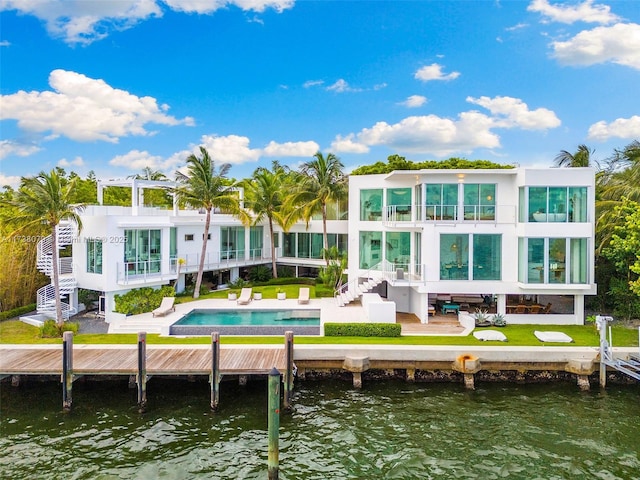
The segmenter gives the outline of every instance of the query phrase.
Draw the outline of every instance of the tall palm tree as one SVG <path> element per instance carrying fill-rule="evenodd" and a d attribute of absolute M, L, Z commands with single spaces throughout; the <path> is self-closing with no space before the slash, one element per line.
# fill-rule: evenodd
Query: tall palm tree
<path fill-rule="evenodd" d="M 59 326 L 64 323 L 60 294 L 58 260 L 57 227 L 62 220 L 70 220 L 77 225 L 79 232 L 83 228 L 79 214 L 84 208 L 84 204 L 72 204 L 71 201 L 78 176 L 66 181 L 55 168 L 48 174 L 43 171 L 34 177 L 22 177 L 20 187 L 9 203 L 16 208 L 17 214 L 12 220 L 25 228 L 40 223 L 46 223 L 50 229 L 52 240 L 52 280 L 55 294 L 56 310 L 56 320 Z"/>
<path fill-rule="evenodd" d="M 211 213 L 214 207 L 223 209 L 232 213 L 237 214 L 239 210 L 237 195 L 232 184 L 226 177 L 232 165 L 226 163 L 221 165 L 216 172 L 215 162 L 204 147 L 200 147 L 201 157 L 191 154 L 186 161 L 187 173 L 176 171 L 176 180 L 178 184 L 175 190 L 179 200 L 193 208 L 204 209 L 206 213 L 205 225 L 201 252 L 195 288 L 193 298 L 198 298 L 203 274 L 209 230 L 211 221 Z"/>
<path fill-rule="evenodd" d="M 325 252 L 329 251 L 327 231 L 327 205 L 331 202 L 338 202 L 347 197 L 347 178 L 343 172 L 344 166 L 338 157 L 329 152 L 325 157 L 321 152 L 317 152 L 312 160 L 303 164 L 301 168 L 300 181 L 296 190 L 290 198 L 290 202 L 294 205 L 298 205 L 298 214 L 309 223 L 313 215 L 318 213 L 322 214 L 323 230 L 323 247 Z M 327 265 L 329 265 L 329 259 L 325 258 Z"/>
<path fill-rule="evenodd" d="M 277 279 L 277 271 L 274 239 L 275 235 L 273 227 L 274 222 L 280 226 L 285 232 L 291 227 L 293 217 L 287 215 L 285 207 L 285 198 L 288 193 L 287 188 L 288 170 L 276 161 L 273 161 L 271 170 L 263 167 L 257 168 L 250 179 L 243 182 L 244 192 L 244 206 L 253 213 L 249 218 L 250 223 L 254 225 L 263 221 L 266 216 L 268 222 L 271 245 L 272 271 L 273 277 Z"/>
<path fill-rule="evenodd" d="M 563 149 L 554 159 L 554 165 L 558 167 L 580 167 L 599 166 L 598 162 L 593 158 L 595 151 L 583 144 L 578 146 L 577 151 L 573 154 Z"/>

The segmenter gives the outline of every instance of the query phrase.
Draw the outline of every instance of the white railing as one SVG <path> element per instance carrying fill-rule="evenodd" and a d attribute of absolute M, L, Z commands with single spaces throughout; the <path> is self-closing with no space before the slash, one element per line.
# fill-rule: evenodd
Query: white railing
<path fill-rule="evenodd" d="M 515 205 L 453 205 L 439 204 L 437 205 L 395 205 L 387 206 L 383 212 L 382 222 L 387 223 L 449 223 L 480 222 L 502 224 L 517 223 L 517 209 Z"/>

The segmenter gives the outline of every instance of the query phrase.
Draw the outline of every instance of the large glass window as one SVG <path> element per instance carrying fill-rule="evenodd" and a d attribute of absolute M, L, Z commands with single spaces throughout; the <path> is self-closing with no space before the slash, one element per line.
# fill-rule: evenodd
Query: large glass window
<path fill-rule="evenodd" d="M 406 272 L 409 272 L 410 256 L 410 232 L 386 232 L 385 259 L 393 265 L 393 269 L 402 269 Z"/>
<path fill-rule="evenodd" d="M 458 194 L 458 184 L 426 184 L 426 220 L 454 220 L 457 216 Z"/>
<path fill-rule="evenodd" d="M 161 230 L 157 229 L 150 230 L 144 229 L 142 230 L 125 230 L 125 236 L 126 240 L 124 256 L 125 267 L 128 274 L 139 274 L 158 273 L 161 269 Z"/>
<path fill-rule="evenodd" d="M 441 280 L 469 280 L 469 267 L 468 263 L 469 257 L 469 235 L 442 234 L 440 237 L 440 252 Z"/>
<path fill-rule="evenodd" d="M 87 272 L 101 274 L 102 272 L 102 241 L 95 239 L 88 239 L 86 244 L 87 246 Z"/>
<path fill-rule="evenodd" d="M 526 250 L 526 278 L 519 274 L 519 280 L 528 283 L 546 283 L 555 284 L 560 283 L 583 284 L 588 283 L 588 263 L 589 255 L 587 238 L 527 238 L 520 241 L 520 259 Z"/>
<path fill-rule="evenodd" d="M 587 187 L 529 187 L 528 203 L 529 205 L 529 221 L 538 222 L 587 222 Z"/>
<path fill-rule="evenodd" d="M 237 259 L 245 259 L 245 227 L 220 227 L 220 260 Z"/>
<path fill-rule="evenodd" d="M 359 250 L 360 254 L 359 263 L 359 268 L 364 269 L 378 267 L 382 259 L 381 255 L 382 249 L 382 232 L 377 232 L 361 231 L 359 235 Z"/>
<path fill-rule="evenodd" d="M 473 236 L 473 280 L 501 280 L 501 235 L 485 234 L 477 234 Z"/>
<path fill-rule="evenodd" d="M 378 221 L 382 220 L 382 198 L 383 193 L 382 189 L 367 189 L 363 190 L 360 190 L 360 221 Z"/>
<path fill-rule="evenodd" d="M 391 189 L 387 189 L 387 203 L 390 220 L 405 221 L 411 220 L 411 188 L 393 188 Z"/>
<path fill-rule="evenodd" d="M 495 196 L 496 188 L 495 184 L 464 184 L 464 191 L 463 195 L 464 201 L 464 220 L 495 220 Z"/>
<path fill-rule="evenodd" d="M 250 258 L 262 258 L 263 240 L 263 234 L 264 229 L 263 226 L 251 226 L 250 229 Z"/>
<path fill-rule="evenodd" d="M 295 233 L 283 233 L 283 257 L 296 257 L 296 238 L 297 238 Z"/>

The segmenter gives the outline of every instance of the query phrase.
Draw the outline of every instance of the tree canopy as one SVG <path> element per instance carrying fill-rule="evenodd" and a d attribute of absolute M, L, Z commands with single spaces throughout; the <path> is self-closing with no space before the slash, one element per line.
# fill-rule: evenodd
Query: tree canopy
<path fill-rule="evenodd" d="M 408 160 L 401 156 L 395 154 L 389 156 L 386 163 L 379 161 L 371 165 L 362 166 L 355 169 L 351 172 L 351 175 L 360 175 L 383 174 L 389 173 L 396 170 L 411 170 L 434 169 L 513 169 L 513 165 L 498 164 L 487 160 L 471 160 L 453 157 L 442 161 L 431 160 L 419 162 L 415 162 Z"/>

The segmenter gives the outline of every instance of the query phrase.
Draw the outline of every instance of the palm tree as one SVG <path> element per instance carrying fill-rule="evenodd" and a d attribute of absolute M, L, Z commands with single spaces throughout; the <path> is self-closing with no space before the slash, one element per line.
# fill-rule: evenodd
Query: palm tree
<path fill-rule="evenodd" d="M 338 157 L 332 153 L 328 153 L 325 158 L 321 152 L 317 152 L 312 160 L 302 165 L 299 186 L 290 198 L 291 203 L 298 206 L 297 214 L 309 222 L 314 214 L 321 213 L 323 225 L 323 247 L 325 252 L 329 251 L 327 231 L 327 204 L 331 202 L 338 202 L 347 197 L 347 178 L 343 172 L 344 166 Z M 329 259 L 325 258 L 328 267 Z"/>
<path fill-rule="evenodd" d="M 67 182 L 58 170 L 54 169 L 48 174 L 42 171 L 35 177 L 22 177 L 20 187 L 13 198 L 9 203 L 17 209 L 17 214 L 11 221 L 22 225 L 21 229 L 40 223 L 45 223 L 50 229 L 52 241 L 52 280 L 55 292 L 56 312 L 56 321 L 58 325 L 63 325 L 62 305 L 60 295 L 58 260 L 57 227 L 62 220 L 70 220 L 76 224 L 79 232 L 83 228 L 79 214 L 84 208 L 83 204 L 72 204 L 71 201 L 78 176 Z"/>
<path fill-rule="evenodd" d="M 554 159 L 554 165 L 558 167 L 588 167 L 594 165 L 599 166 L 598 162 L 593 157 L 595 150 L 589 148 L 583 144 L 578 146 L 577 151 L 573 154 L 563 149 Z"/>
<path fill-rule="evenodd" d="M 285 203 L 289 173 L 287 169 L 279 164 L 277 160 L 272 162 L 272 170 L 262 167 L 257 168 L 250 179 L 243 182 L 245 199 L 244 207 L 252 211 L 253 216 L 247 217 L 252 225 L 262 222 L 266 216 L 268 222 L 271 245 L 272 271 L 273 277 L 277 279 L 277 272 L 273 223 L 278 224 L 286 233 L 293 222 L 292 217 L 286 214 Z"/>
<path fill-rule="evenodd" d="M 167 192 L 164 190 L 161 191 L 149 189 L 144 191 L 144 206 L 166 206 L 171 205 L 171 199 L 167 196 Z M 157 170 L 154 170 L 148 166 L 143 168 L 142 173 L 130 175 L 126 178 L 131 178 L 141 180 L 161 181 L 168 180 L 165 174 Z"/>
<path fill-rule="evenodd" d="M 201 157 L 191 154 L 186 161 L 187 173 L 176 172 L 176 180 L 178 184 L 175 190 L 179 200 L 192 207 L 206 210 L 206 216 L 202 247 L 193 298 L 198 298 L 203 274 L 207 243 L 211 219 L 211 213 L 214 207 L 223 209 L 235 214 L 239 212 L 238 198 L 232 184 L 226 177 L 231 167 L 228 163 L 222 164 L 216 172 L 215 165 L 208 152 L 204 147 L 200 147 Z"/>

